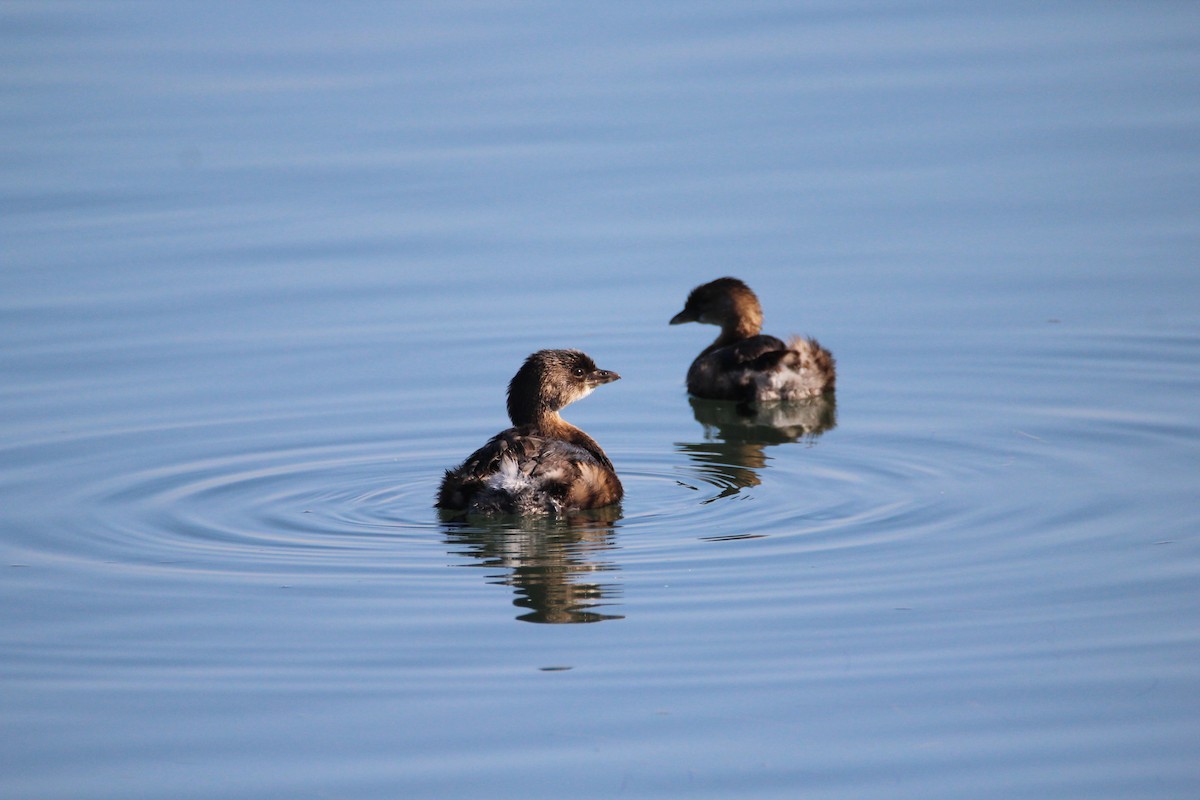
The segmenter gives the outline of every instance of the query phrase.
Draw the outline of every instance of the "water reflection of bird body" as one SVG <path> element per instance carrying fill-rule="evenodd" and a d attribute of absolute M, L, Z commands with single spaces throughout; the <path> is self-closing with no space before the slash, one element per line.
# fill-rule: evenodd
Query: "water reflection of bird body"
<path fill-rule="evenodd" d="M 702 480 L 720 489 L 719 494 L 706 502 L 738 494 L 742 489 L 760 485 L 760 472 L 768 463 L 767 447 L 799 441 L 814 441 L 825 432 L 836 427 L 836 404 L 833 393 L 801 401 L 749 404 L 689 397 L 694 416 L 704 429 L 704 441 L 689 443 L 676 443 L 676 449 L 688 455 Z"/>
<path fill-rule="evenodd" d="M 603 575 L 615 573 L 619 567 L 603 558 L 606 552 L 615 548 L 616 531 L 613 523 L 620 517 L 617 508 L 605 508 L 576 513 L 567 518 L 523 519 L 518 527 L 498 522 L 494 525 L 446 525 L 445 534 L 453 554 L 471 557 L 476 563 L 469 564 L 493 570 L 491 582 L 512 587 L 515 591 L 514 605 L 527 611 L 516 618 L 523 621 L 542 623 L 578 623 L 622 619 L 621 615 L 602 613 L 599 608 L 613 604 L 620 593 L 620 586 L 614 581 L 599 580 Z"/>

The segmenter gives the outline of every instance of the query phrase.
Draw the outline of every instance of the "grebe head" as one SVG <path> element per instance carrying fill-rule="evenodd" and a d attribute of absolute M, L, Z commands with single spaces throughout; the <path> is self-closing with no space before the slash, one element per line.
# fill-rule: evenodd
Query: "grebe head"
<path fill-rule="evenodd" d="M 618 380 L 620 376 L 614 372 L 597 368 L 592 359 L 581 351 L 572 349 L 539 350 L 529 356 L 509 384 L 507 405 L 510 418 L 515 426 L 528 424 L 555 413 L 567 405 L 586 396 L 598 386 Z"/>
<path fill-rule="evenodd" d="M 761 306 L 756 296 L 744 282 L 735 278 L 723 277 L 696 287 L 690 293 L 683 309 L 669 321 L 672 325 L 690 322 L 697 322 L 716 325 L 725 330 L 737 329 L 743 336 L 751 336 L 761 332 L 762 318 Z"/>

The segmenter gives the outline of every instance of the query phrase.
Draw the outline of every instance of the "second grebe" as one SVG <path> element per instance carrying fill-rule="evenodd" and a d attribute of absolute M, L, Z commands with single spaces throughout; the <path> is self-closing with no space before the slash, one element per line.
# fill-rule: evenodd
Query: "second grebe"
<path fill-rule="evenodd" d="M 697 321 L 721 327 L 720 335 L 692 362 L 687 375 L 687 390 L 698 397 L 746 402 L 798 399 L 816 397 L 834 388 L 836 375 L 834 357 L 814 339 L 795 336 L 786 343 L 773 336 L 761 334 L 762 312 L 758 299 L 746 284 L 736 278 L 724 277 L 696 287 L 689 295 L 684 308 L 669 321 L 671 325 Z"/>

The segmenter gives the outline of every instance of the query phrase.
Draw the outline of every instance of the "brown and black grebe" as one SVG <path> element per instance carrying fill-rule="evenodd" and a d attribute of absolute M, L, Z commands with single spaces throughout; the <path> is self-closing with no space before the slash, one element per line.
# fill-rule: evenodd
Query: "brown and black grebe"
<path fill-rule="evenodd" d="M 598 369 L 590 357 L 578 350 L 540 350 L 529 356 L 509 384 L 507 406 L 513 426 L 499 433 L 457 467 L 446 472 L 438 494 L 437 508 L 483 514 L 542 514 L 609 506 L 622 500 L 623 488 L 608 457 L 589 435 L 562 419 L 560 409 L 592 392 L 596 387 L 620 379 L 615 372 Z"/>
<path fill-rule="evenodd" d="M 683 309 L 670 320 L 671 325 L 697 321 L 721 327 L 720 335 L 692 362 L 687 375 L 687 390 L 698 397 L 745 402 L 789 401 L 820 396 L 835 387 L 835 362 L 832 355 L 811 338 L 792 337 L 787 343 L 773 336 L 762 334 L 762 310 L 758 299 L 746 284 L 736 278 L 724 277 L 692 289 Z"/>

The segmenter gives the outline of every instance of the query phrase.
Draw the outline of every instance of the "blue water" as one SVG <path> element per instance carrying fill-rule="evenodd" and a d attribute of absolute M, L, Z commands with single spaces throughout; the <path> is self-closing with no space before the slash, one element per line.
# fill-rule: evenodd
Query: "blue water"
<path fill-rule="evenodd" d="M 1005 798 L 1194 797 L 1200 785 L 1200 121 L 1200 11 L 1189 4 L 612 3 L 589 6 L 493 2 L 334 6 L 267 2 L 251 4 L 3 4 L 0 23 L 0 796 L 17 798 L 508 797 Z M 524 356 L 541 347 L 579 347 L 624 378 L 565 411 L 607 449 L 628 491 L 618 512 L 583 519 L 465 526 L 441 520 L 431 504 L 441 473 L 506 425 L 503 389 Z M 730 273 L 758 290 L 771 334 L 815 334 L 839 359 L 836 403 L 752 419 L 686 397 L 683 374 L 715 329 L 666 325 L 694 285 Z"/>

